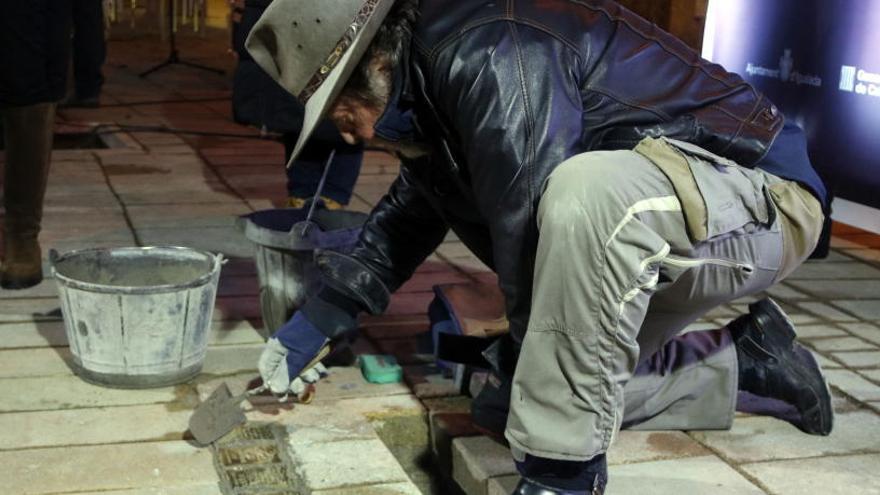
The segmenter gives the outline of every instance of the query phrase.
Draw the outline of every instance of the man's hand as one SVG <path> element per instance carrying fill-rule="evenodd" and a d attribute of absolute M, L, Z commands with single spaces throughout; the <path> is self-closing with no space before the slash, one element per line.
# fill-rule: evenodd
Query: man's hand
<path fill-rule="evenodd" d="M 299 396 L 306 388 L 306 384 L 315 382 L 328 373 L 320 362 L 313 363 L 328 340 L 302 313 L 298 312 L 269 339 L 259 359 L 258 367 L 264 383 L 268 385 L 271 391 L 276 394 L 285 394 L 289 392 Z"/>

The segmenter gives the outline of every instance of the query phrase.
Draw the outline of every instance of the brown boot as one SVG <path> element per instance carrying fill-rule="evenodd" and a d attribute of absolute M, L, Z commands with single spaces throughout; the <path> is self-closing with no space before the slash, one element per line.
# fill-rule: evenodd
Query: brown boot
<path fill-rule="evenodd" d="M 7 236 L 5 240 L 5 256 L 2 273 L 0 277 L 0 286 L 5 289 L 24 289 L 38 284 L 43 280 L 42 269 L 41 248 L 36 238 L 20 238 Z"/>
<path fill-rule="evenodd" d="M 55 103 L 44 103 L 34 105 L 4 108 L 0 112 L 3 119 L 6 149 L 6 158 L 4 174 L 4 240 L 5 252 L 0 284 L 4 289 L 23 289 L 38 284 L 42 279 L 41 249 L 37 240 L 42 220 L 43 202 L 47 181 L 51 150 Z"/>

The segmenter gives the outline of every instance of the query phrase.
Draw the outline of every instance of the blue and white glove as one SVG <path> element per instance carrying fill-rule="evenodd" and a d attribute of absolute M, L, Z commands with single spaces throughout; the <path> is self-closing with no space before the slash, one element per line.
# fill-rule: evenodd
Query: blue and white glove
<path fill-rule="evenodd" d="M 299 310 L 268 341 L 259 359 L 258 368 L 264 382 L 274 394 L 283 394 L 292 393 L 298 396 L 303 393 L 309 383 L 314 383 L 327 374 L 326 368 L 319 362 L 308 369 L 305 369 L 317 356 L 329 339 L 311 323 Z"/>

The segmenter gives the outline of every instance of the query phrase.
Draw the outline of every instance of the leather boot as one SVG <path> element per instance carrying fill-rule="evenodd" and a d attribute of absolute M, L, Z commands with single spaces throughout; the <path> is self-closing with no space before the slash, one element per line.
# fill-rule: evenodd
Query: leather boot
<path fill-rule="evenodd" d="M 4 180 L 4 244 L 5 250 L 2 272 L 0 276 L 0 286 L 6 289 L 23 289 L 40 283 L 42 279 L 41 249 L 37 240 L 42 218 L 42 206 L 48 177 L 55 109 L 55 103 L 44 103 L 33 105 L 2 109 L 6 148 L 6 156 Z"/>
<path fill-rule="evenodd" d="M 604 485 L 597 485 L 590 490 L 586 489 L 577 491 L 556 489 L 524 477 L 523 477 L 511 495 L 603 495 L 604 491 Z"/>
<path fill-rule="evenodd" d="M 797 409 L 801 418 L 800 424 L 795 424 L 806 433 L 818 435 L 829 435 L 833 426 L 833 411 L 830 392 L 818 364 L 812 354 L 795 341 L 796 334 L 793 324 L 778 305 L 769 298 L 748 305 L 751 312 L 736 319 L 728 325 L 736 346 L 739 368 L 739 389 L 760 396 L 784 401 Z"/>

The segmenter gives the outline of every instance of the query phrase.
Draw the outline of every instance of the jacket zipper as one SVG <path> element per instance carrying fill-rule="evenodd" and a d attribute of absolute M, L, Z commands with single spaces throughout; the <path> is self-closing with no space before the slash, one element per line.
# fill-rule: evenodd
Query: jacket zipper
<path fill-rule="evenodd" d="M 695 259 L 679 258 L 671 256 L 667 256 L 663 261 L 671 265 L 686 268 L 690 268 L 702 266 L 708 264 L 739 270 L 742 274 L 751 274 L 754 270 L 753 264 L 738 262 L 730 259 L 712 258 Z"/>

